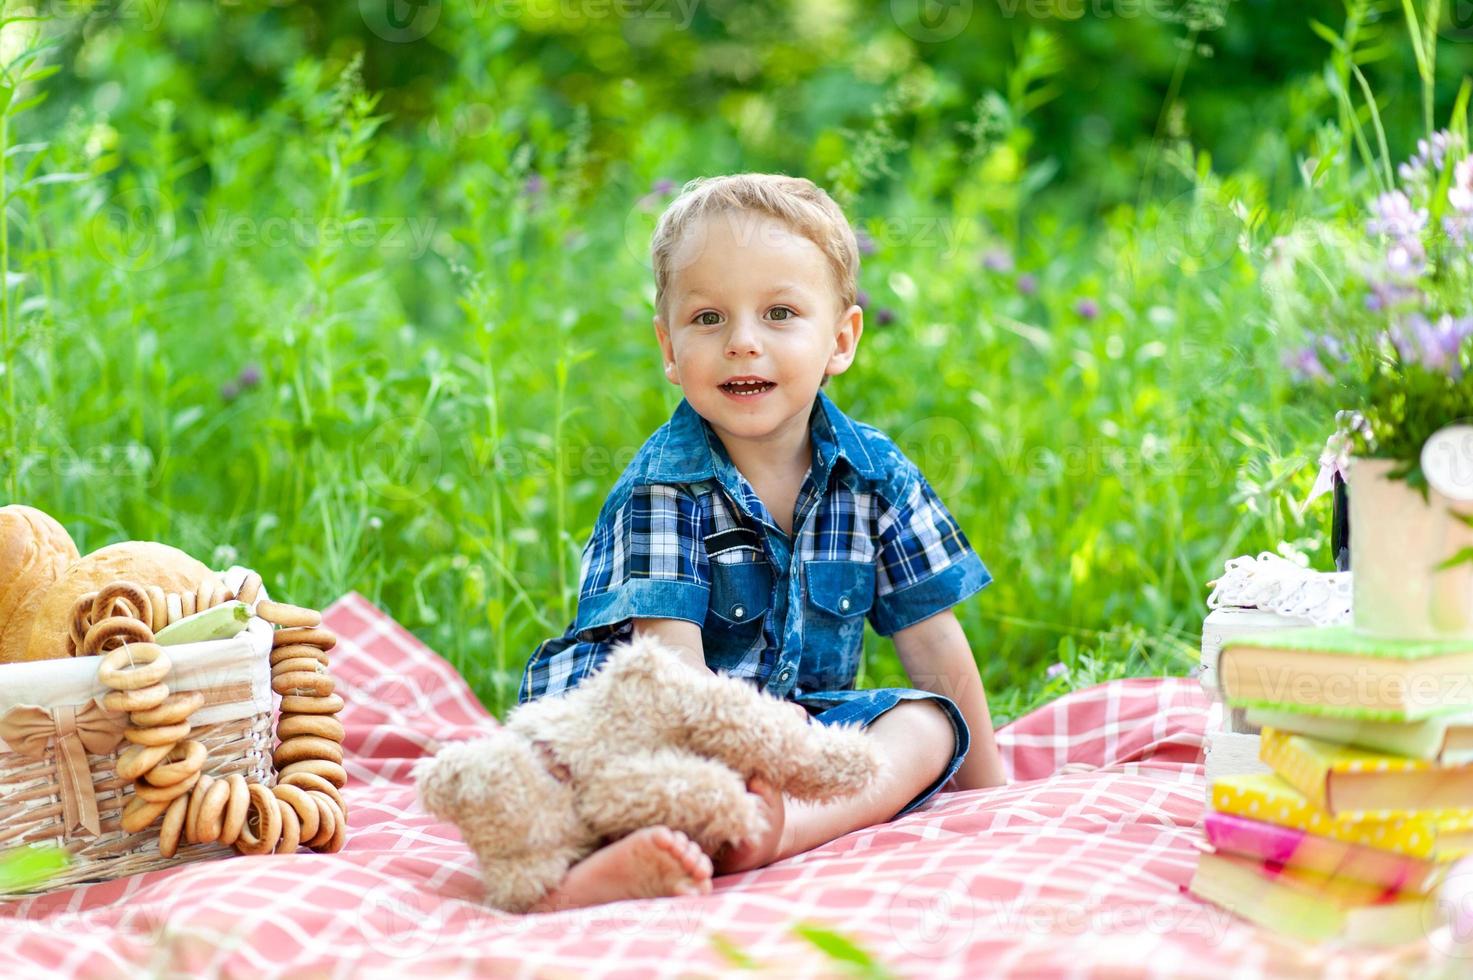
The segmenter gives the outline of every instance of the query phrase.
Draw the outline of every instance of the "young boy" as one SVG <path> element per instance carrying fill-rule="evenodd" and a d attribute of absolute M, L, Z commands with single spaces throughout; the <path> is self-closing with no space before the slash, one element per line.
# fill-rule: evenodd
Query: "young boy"
<path fill-rule="evenodd" d="M 724 671 L 785 699 L 820 724 L 863 722 L 890 764 L 868 793 L 821 806 L 792 801 L 755 779 L 748 788 L 762 799 L 772 825 L 765 836 L 707 856 L 683 834 L 660 826 L 613 841 L 574 867 L 535 912 L 634 898 L 708 893 L 712 874 L 751 869 L 810 849 L 855 829 L 892 819 L 925 803 L 951 779 L 959 790 L 1001 785 L 1005 780 L 978 667 L 951 608 L 989 583 L 991 575 L 916 466 L 879 430 L 847 418 L 820 388 L 851 365 L 864 326 L 857 296 L 858 249 L 855 236 L 837 204 L 807 179 L 761 173 L 691 180 L 659 220 L 652 245 L 656 290 L 655 330 L 667 379 L 685 394 L 670 420 L 647 440 L 611 490 L 583 554 L 578 612 L 563 636 L 542 643 L 526 665 L 518 702 L 564 693 L 598 668 L 614 643 L 648 631 L 682 652 L 690 669 Z M 911 682 L 919 687 L 854 690 L 866 618 L 881 635 L 891 635 Z"/>

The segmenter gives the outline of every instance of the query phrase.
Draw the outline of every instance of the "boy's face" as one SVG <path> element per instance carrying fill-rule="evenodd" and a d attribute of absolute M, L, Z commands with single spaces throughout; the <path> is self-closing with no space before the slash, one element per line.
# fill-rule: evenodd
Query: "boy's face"
<path fill-rule="evenodd" d="M 822 378 L 844 372 L 852 362 L 862 330 L 862 310 L 857 305 L 841 310 L 828 261 L 818 246 L 771 216 L 742 211 L 709 216 L 692 227 L 674 252 L 664 314 L 654 316 L 655 331 L 662 350 L 667 379 L 681 386 L 688 402 L 724 438 L 761 441 L 800 425 L 804 430 Z M 735 387 L 740 379 L 756 379 L 761 384 Z"/>

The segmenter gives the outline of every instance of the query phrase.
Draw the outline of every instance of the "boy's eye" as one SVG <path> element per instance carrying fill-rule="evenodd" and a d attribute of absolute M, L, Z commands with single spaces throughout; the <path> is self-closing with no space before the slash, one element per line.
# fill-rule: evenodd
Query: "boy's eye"
<path fill-rule="evenodd" d="M 720 318 L 718 314 L 713 311 L 704 311 L 696 315 L 695 322 L 704 325 L 714 325 L 719 322 Z M 706 319 L 708 317 L 713 319 Z"/>
<path fill-rule="evenodd" d="M 787 307 L 782 306 L 775 307 L 770 311 L 774 319 L 783 320 L 790 319 L 795 315 L 794 311 Z M 787 315 L 781 316 L 776 315 L 781 312 Z"/>

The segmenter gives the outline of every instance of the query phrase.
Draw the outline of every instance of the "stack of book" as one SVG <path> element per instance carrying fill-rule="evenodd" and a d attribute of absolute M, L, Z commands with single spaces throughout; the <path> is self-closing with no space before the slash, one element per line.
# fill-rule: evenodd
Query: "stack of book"
<path fill-rule="evenodd" d="M 1452 861 L 1473 852 L 1473 640 L 1395 640 L 1361 634 L 1348 626 L 1242 636 L 1226 643 L 1219 659 L 1219 682 L 1226 704 L 1244 709 L 1249 722 L 1261 727 L 1259 759 L 1272 771 L 1214 778 L 1205 828 L 1212 850 L 1202 855 L 1188 890 L 1269 929 L 1303 939 L 1379 944 L 1406 942 L 1425 936 L 1442 922 L 1435 894 Z"/>

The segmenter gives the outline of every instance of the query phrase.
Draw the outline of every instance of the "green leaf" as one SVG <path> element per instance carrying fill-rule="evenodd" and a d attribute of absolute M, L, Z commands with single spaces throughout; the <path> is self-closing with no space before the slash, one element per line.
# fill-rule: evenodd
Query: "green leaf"
<path fill-rule="evenodd" d="M 1473 545 L 1462 549 L 1451 557 L 1435 566 L 1433 570 L 1440 571 L 1447 570 L 1463 564 L 1473 564 Z"/>
<path fill-rule="evenodd" d="M 719 933 L 713 933 L 710 937 L 710 941 L 716 952 L 734 965 L 743 969 L 750 970 L 759 969 L 759 963 L 743 951 L 724 935 Z"/>
<path fill-rule="evenodd" d="M 1449 512 L 1452 517 L 1469 527 L 1473 527 L 1473 512 L 1467 513 L 1461 513 L 1457 511 L 1450 510 Z"/>
<path fill-rule="evenodd" d="M 1344 42 L 1336 32 L 1321 22 L 1311 19 L 1309 23 L 1310 29 L 1333 48 L 1338 51 L 1344 51 Z"/>
<path fill-rule="evenodd" d="M 34 845 L 0 854 L 0 891 L 17 891 L 32 888 L 45 882 L 67 868 L 71 862 L 71 855 L 63 849 L 54 845 Z"/>
<path fill-rule="evenodd" d="M 858 975 L 876 978 L 889 978 L 894 975 L 870 955 L 849 939 L 825 927 L 811 924 L 799 923 L 793 927 L 794 933 L 809 941 L 832 960 L 861 968 Z"/>

